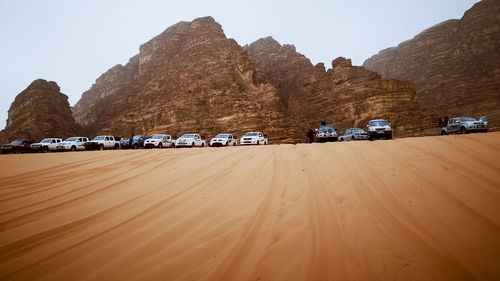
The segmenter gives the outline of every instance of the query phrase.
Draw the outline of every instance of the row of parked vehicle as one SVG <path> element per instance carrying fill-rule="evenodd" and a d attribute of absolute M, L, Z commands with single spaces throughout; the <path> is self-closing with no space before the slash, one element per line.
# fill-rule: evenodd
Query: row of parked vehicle
<path fill-rule="evenodd" d="M 368 122 L 366 131 L 360 128 L 350 128 L 344 131 L 343 136 L 338 136 L 336 129 L 330 125 L 323 125 L 316 129 L 315 139 L 317 142 L 332 141 L 369 140 L 373 140 L 379 138 L 392 139 L 392 129 L 390 123 L 383 119 L 376 119 Z M 465 134 L 475 132 L 486 132 L 489 130 L 487 117 L 483 116 L 478 120 L 471 117 L 457 117 L 449 119 L 444 125 L 438 128 L 438 135 L 459 134 Z"/>
<path fill-rule="evenodd" d="M 91 140 L 86 137 L 70 137 L 63 141 L 61 138 L 46 138 L 41 141 L 36 143 L 28 139 L 18 139 L 8 144 L 1 145 L 1 154 L 10 153 L 64 151 L 91 150 L 118 149 L 158 148 L 195 147 L 206 147 L 206 140 L 202 138 L 199 134 L 185 134 L 176 140 L 170 135 L 166 134 L 158 134 L 151 137 L 146 135 L 136 135 L 129 139 L 108 135 L 97 136 Z M 260 132 L 248 132 L 239 140 L 239 145 L 267 145 L 268 141 L 267 136 Z M 210 140 L 208 146 L 236 146 L 238 143 L 237 137 L 227 133 L 219 134 Z"/>
<path fill-rule="evenodd" d="M 192 147 L 205 147 L 208 143 L 198 134 L 185 134 L 176 140 L 171 135 L 165 134 L 158 134 L 151 137 L 146 135 L 138 135 L 128 139 L 108 135 L 98 136 L 91 140 L 86 137 L 71 137 L 64 140 L 57 138 L 45 138 L 40 143 L 35 143 L 28 139 L 17 139 L 8 144 L 1 145 L 1 153 L 41 152 L 58 151 L 93 150 L 116 149 L 161 148 Z M 339 136 L 335 127 L 324 123 L 315 130 L 315 134 L 311 132 L 310 139 L 314 137 L 314 141 L 318 142 L 333 141 L 368 140 L 373 140 L 379 138 L 392 139 L 392 131 L 391 124 L 383 119 L 376 119 L 368 122 L 366 131 L 360 128 L 350 128 L 345 130 L 343 135 Z M 473 132 L 488 132 L 488 121 L 484 116 L 479 120 L 469 117 L 457 117 L 451 119 L 438 129 L 439 135 L 456 134 L 463 134 Z M 261 132 L 248 132 L 238 141 L 237 137 L 228 133 L 219 134 L 210 140 L 208 146 L 236 146 L 239 142 L 239 145 L 267 145 L 268 141 L 267 136 Z"/>
<path fill-rule="evenodd" d="M 390 123 L 383 119 L 376 119 L 368 122 L 367 127 L 368 132 L 360 128 L 349 128 L 345 130 L 343 136 L 338 136 L 337 131 L 334 126 L 330 125 L 323 124 L 316 129 L 315 140 L 316 142 L 335 141 L 365 140 L 373 140 L 379 138 L 392 139 L 392 129 Z"/>

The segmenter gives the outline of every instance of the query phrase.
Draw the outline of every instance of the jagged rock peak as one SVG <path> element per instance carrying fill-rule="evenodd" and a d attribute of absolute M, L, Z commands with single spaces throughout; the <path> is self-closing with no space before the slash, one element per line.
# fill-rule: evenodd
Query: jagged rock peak
<path fill-rule="evenodd" d="M 347 59 L 343 57 L 338 57 L 332 61 L 332 69 L 335 69 L 337 67 L 352 67 L 352 64 L 351 59 Z"/>

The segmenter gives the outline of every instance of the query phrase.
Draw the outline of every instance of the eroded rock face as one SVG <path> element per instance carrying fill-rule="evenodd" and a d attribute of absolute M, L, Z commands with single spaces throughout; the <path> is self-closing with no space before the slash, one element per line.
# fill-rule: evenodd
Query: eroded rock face
<path fill-rule="evenodd" d="M 407 81 L 389 80 L 384 80 L 376 73 L 361 67 L 352 66 L 350 59 L 338 58 L 332 61 L 332 69 L 326 71 L 323 63 L 313 66 L 307 58 L 296 52 L 294 47 L 290 45 L 281 45 L 270 37 L 259 40 L 250 45 L 245 47 L 256 68 L 256 81 L 275 85 L 287 111 L 298 124 L 301 131 L 316 127 L 323 119 L 342 130 L 352 127 L 358 127 L 365 128 L 368 121 L 372 119 L 383 118 L 391 122 L 396 136 L 416 136 L 436 133 L 434 117 L 434 113 L 420 109 L 415 101 L 415 92 L 413 84 Z"/>
<path fill-rule="evenodd" d="M 68 101 L 68 97 L 60 92 L 60 89 L 56 82 L 39 79 L 34 81 L 23 91 L 16 97 L 9 110 L 8 115 L 7 124 L 0 136 L 2 143 L 11 141 L 17 138 L 27 138 L 39 141 L 46 137 L 56 137 L 65 138 L 74 135 L 78 129 L 73 118 Z"/>
<path fill-rule="evenodd" d="M 267 134 L 272 142 L 294 142 L 303 136 L 288 118 L 273 85 L 263 83 L 254 84 L 254 67 L 246 53 L 234 40 L 226 38 L 220 25 L 210 17 L 196 19 L 192 22 L 181 22 L 173 26 L 140 47 L 140 53 L 131 59 L 127 65 L 113 67 L 99 78 L 89 91 L 85 92 L 73 110 L 76 121 L 88 129 L 90 134 L 106 133 L 129 136 L 131 132 L 152 134 L 166 132 L 178 137 L 182 134 L 198 132 L 203 136 L 210 137 L 222 132 L 230 132 L 239 136 L 248 131 L 262 131 Z"/>
<path fill-rule="evenodd" d="M 434 110 L 441 116 L 470 116 L 478 118 L 484 115 L 488 117 L 491 129 L 496 130 L 500 128 L 500 0 L 483 0 L 468 10 L 460 20 L 451 20 L 441 23 L 422 32 L 411 40 L 403 42 L 396 47 L 387 49 L 365 61 L 363 66 L 381 74 L 383 78 L 390 78 L 408 80 L 415 83 L 417 92 L 416 99 L 420 106 Z"/>

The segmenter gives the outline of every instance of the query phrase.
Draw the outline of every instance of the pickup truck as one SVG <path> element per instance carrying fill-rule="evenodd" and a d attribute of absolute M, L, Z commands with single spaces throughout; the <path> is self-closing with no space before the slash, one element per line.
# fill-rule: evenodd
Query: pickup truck
<path fill-rule="evenodd" d="M 259 145 L 261 144 L 266 145 L 268 144 L 268 140 L 266 135 L 265 135 L 261 132 L 247 132 L 240 140 L 240 145 Z"/>
<path fill-rule="evenodd" d="M 210 140 L 209 145 L 209 146 L 213 147 L 220 146 L 236 146 L 237 144 L 237 138 L 231 134 L 217 134 L 215 137 Z"/>
<path fill-rule="evenodd" d="M 175 140 L 173 140 L 171 136 L 166 134 L 157 134 L 148 139 L 147 138 L 144 142 L 144 147 L 147 148 L 157 148 L 170 147 L 175 148 Z"/>
<path fill-rule="evenodd" d="M 205 147 L 206 143 L 206 141 L 205 140 L 201 138 L 199 134 L 184 134 L 178 139 L 177 140 L 175 144 L 175 147 L 194 147 L 196 146 L 201 147 Z"/>
<path fill-rule="evenodd" d="M 488 123 L 484 117 L 479 120 L 471 117 L 455 117 L 457 118 L 452 118 L 448 120 L 448 122 L 445 127 L 439 127 L 439 135 L 458 134 L 464 134 L 472 132 L 488 132 Z"/>
<path fill-rule="evenodd" d="M 57 146 L 61 144 L 62 140 L 63 139 L 57 138 L 45 138 L 40 142 L 31 144 L 31 148 L 33 152 L 42 152 L 57 151 Z"/>
<path fill-rule="evenodd" d="M 110 135 L 105 135 L 101 136 L 97 136 L 91 141 L 84 143 L 85 149 L 86 150 L 94 150 L 115 149 L 115 150 L 120 148 L 120 139 Z"/>
<path fill-rule="evenodd" d="M 32 152 L 32 148 L 29 146 L 34 142 L 28 139 L 17 139 L 8 144 L 3 144 L 1 147 L 1 154 L 13 153 Z"/>
<path fill-rule="evenodd" d="M 85 148 L 84 144 L 89 141 L 87 137 L 70 137 L 65 140 L 57 145 L 57 150 L 62 151 L 68 151 L 85 150 Z"/>

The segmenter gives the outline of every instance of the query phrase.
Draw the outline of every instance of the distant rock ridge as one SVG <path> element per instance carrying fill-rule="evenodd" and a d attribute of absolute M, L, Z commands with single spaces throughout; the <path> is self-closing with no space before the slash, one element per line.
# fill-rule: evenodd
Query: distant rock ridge
<path fill-rule="evenodd" d="M 423 31 L 410 40 L 403 42 L 396 47 L 386 49 L 381 51 L 364 62 L 363 66 L 381 74 L 383 78 L 391 78 L 411 81 L 415 83 L 417 93 L 416 100 L 420 106 L 436 111 L 439 116 L 455 117 L 460 116 L 471 116 L 477 118 L 486 114 L 490 122 L 490 129 L 500 130 L 500 0 L 484 0 L 477 3 L 462 16 L 461 20 L 449 20 L 434 26 Z"/>
<path fill-rule="evenodd" d="M 382 80 L 378 74 L 367 70 L 362 67 L 352 66 L 351 60 L 340 57 L 332 61 L 332 69 L 326 71 L 322 63 L 315 66 L 304 56 L 296 52 L 292 45 L 281 45 L 270 36 L 259 40 L 245 47 L 256 68 L 256 81 L 275 85 L 286 109 L 300 126 L 301 131 L 317 126 L 321 120 L 325 120 L 343 130 L 352 127 L 359 127 L 364 128 L 369 120 L 383 117 L 393 124 L 395 136 L 416 136 L 435 133 L 434 115 L 432 111 L 422 110 L 414 101 L 415 93 L 413 84 L 407 81 L 389 80 Z"/>
<path fill-rule="evenodd" d="M 2 143 L 9 142 L 17 138 L 27 138 L 39 141 L 46 137 L 57 137 L 64 138 L 76 134 L 79 128 L 75 123 L 68 101 L 68 97 L 60 92 L 60 89 L 56 82 L 39 79 L 32 82 L 27 88 L 17 95 L 9 110 L 6 128 L 0 132 L 0 140 Z"/>

